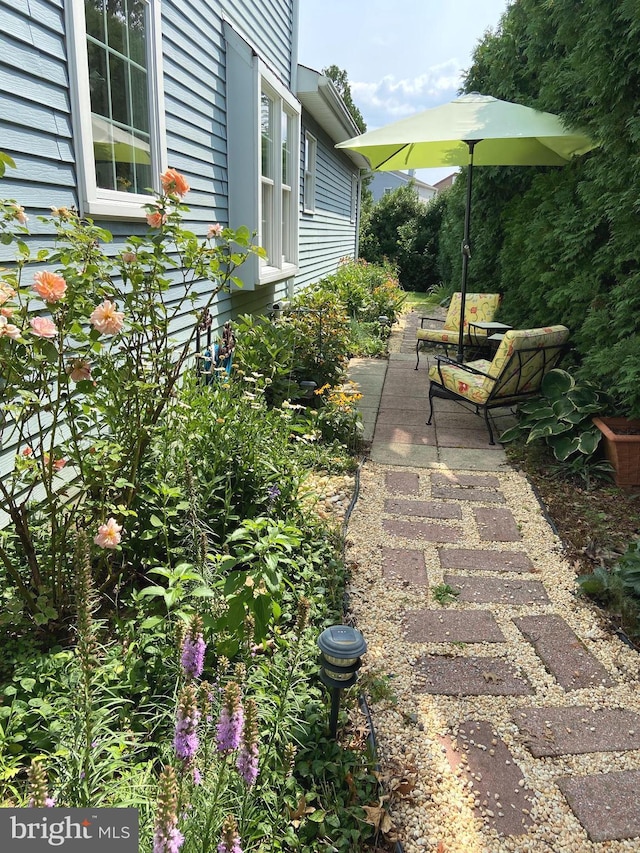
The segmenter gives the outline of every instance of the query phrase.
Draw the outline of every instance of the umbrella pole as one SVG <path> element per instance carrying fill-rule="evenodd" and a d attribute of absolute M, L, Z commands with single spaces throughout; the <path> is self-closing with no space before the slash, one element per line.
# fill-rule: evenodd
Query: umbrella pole
<path fill-rule="evenodd" d="M 466 299 L 467 280 L 468 264 L 470 256 L 470 234 L 471 200 L 472 181 L 474 148 L 479 140 L 471 140 L 467 142 L 469 150 L 469 159 L 467 179 L 464 230 L 462 246 L 462 271 L 460 321 L 458 348 L 456 359 L 459 363 L 463 363 L 463 348 L 465 307 Z"/>

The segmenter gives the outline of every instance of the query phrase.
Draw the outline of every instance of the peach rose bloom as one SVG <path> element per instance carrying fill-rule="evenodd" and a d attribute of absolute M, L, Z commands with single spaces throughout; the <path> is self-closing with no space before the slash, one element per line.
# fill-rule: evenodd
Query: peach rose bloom
<path fill-rule="evenodd" d="M 66 370 L 71 379 L 75 382 L 91 379 L 91 367 L 88 361 L 81 359 L 75 359 L 67 366 Z"/>
<path fill-rule="evenodd" d="M 59 458 L 54 461 L 53 466 L 58 471 L 63 469 L 67 463 L 67 460 L 63 458 Z"/>
<path fill-rule="evenodd" d="M 223 227 L 220 223 L 217 223 L 209 225 L 207 235 L 209 239 L 220 237 L 222 235 Z"/>
<path fill-rule="evenodd" d="M 116 311 L 117 305 L 106 299 L 101 305 L 97 306 L 91 314 L 89 319 L 94 328 L 98 330 L 101 334 L 110 335 L 114 335 L 118 333 L 122 330 L 123 326 L 124 313 Z"/>
<path fill-rule="evenodd" d="M 94 543 L 102 548 L 113 549 L 117 547 L 121 540 L 121 535 L 122 525 L 118 525 L 114 518 L 109 518 L 106 523 L 99 526 L 98 532 L 94 539 Z"/>
<path fill-rule="evenodd" d="M 125 251 L 127 252 L 123 252 L 121 258 L 123 263 L 135 263 L 137 257 L 136 253 L 129 251 Z"/>
<path fill-rule="evenodd" d="M 189 191 L 190 187 L 183 175 L 174 169 L 170 168 L 160 175 L 163 190 L 166 194 L 175 194 L 181 197 L 185 195 Z"/>
<path fill-rule="evenodd" d="M 8 337 L 13 340 L 17 340 L 20 336 L 21 332 L 20 329 L 13 324 L 9 323 L 6 316 L 0 315 L 0 338 L 4 336 Z"/>
<path fill-rule="evenodd" d="M 65 294 L 67 287 L 66 281 L 61 275 L 47 271 L 43 271 L 35 274 L 32 289 L 47 302 L 52 303 L 59 301 Z"/>
<path fill-rule="evenodd" d="M 18 204 L 14 204 L 13 206 L 15 218 L 20 222 L 20 224 L 24 225 L 28 222 L 28 217 L 26 216 L 24 208 Z"/>
<path fill-rule="evenodd" d="M 153 228 L 159 228 L 165 223 L 167 218 L 166 215 L 159 212 L 148 213 L 146 217 L 148 224 Z"/>
<path fill-rule="evenodd" d="M 0 282 L 0 305 L 2 305 L 15 296 L 16 296 L 16 291 L 10 285 L 5 282 Z"/>
<path fill-rule="evenodd" d="M 22 451 L 22 456 L 26 458 L 30 457 L 33 455 L 33 451 L 31 447 L 30 446 L 26 446 Z"/>
<path fill-rule="evenodd" d="M 36 317 L 30 320 L 31 330 L 34 335 L 44 338 L 52 338 L 57 336 L 57 327 L 50 318 L 42 317 Z"/>

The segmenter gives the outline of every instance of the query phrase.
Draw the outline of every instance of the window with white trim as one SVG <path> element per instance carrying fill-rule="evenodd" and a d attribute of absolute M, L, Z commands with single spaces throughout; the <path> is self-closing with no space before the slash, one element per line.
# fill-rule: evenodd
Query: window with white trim
<path fill-rule="evenodd" d="M 286 90 L 278 86 L 274 78 L 269 79 L 263 72 L 260 79 L 260 224 L 258 241 L 267 253 L 267 258 L 260 263 L 260 282 L 284 277 L 281 272 L 294 273 L 297 262 L 298 209 L 297 182 L 298 178 L 299 108 L 293 99 L 285 95 Z"/>
<path fill-rule="evenodd" d="M 166 163 L 161 67 L 160 0 L 67 0 L 71 37 L 74 137 L 83 212 L 91 215 L 133 218 L 145 216 L 143 205 L 149 201 L 149 188 L 158 189 L 159 176 Z"/>
<path fill-rule="evenodd" d="M 316 174 L 317 139 L 308 132 L 305 132 L 304 149 L 304 182 L 303 187 L 304 199 L 303 204 L 304 212 L 309 213 L 315 212 Z"/>
<path fill-rule="evenodd" d="M 227 69 L 226 83 L 228 144 L 227 148 L 229 200 L 229 223 L 232 228 L 243 226 L 256 233 L 256 243 L 266 249 L 267 259 L 250 258 L 239 271 L 245 289 L 251 289 L 258 285 L 291 279 L 298 273 L 298 223 L 300 208 L 300 103 L 286 86 L 261 60 L 257 50 L 226 20 L 224 26 Z"/>

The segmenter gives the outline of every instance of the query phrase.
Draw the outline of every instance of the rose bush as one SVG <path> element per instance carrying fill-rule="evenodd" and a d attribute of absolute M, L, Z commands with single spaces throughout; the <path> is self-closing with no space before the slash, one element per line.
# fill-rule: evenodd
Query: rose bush
<path fill-rule="evenodd" d="M 0 385 L 3 401 L 0 448 L 17 448 L 13 468 L 0 480 L 0 510 L 9 516 L 11 524 L 0 531 L 0 560 L 25 609 L 39 625 L 62 618 L 69 601 L 68 577 L 74 528 L 85 528 L 102 551 L 96 579 L 103 589 L 128 570 L 117 557 L 121 531 L 139 485 L 144 457 L 192 349 L 198 319 L 219 292 L 239 281 L 235 273 L 250 253 L 262 253 L 245 227 L 236 231 L 211 224 L 206 239 L 198 239 L 182 222 L 187 207 L 181 202 L 189 187 L 183 175 L 170 168 L 160 177 L 163 189 L 147 204 L 148 233 L 129 237 L 121 249 L 111 249 L 112 234 L 73 210 L 55 206 L 42 221 L 57 234 L 54 247 L 33 252 L 24 237 L 29 233 L 24 209 L 14 200 L 0 201 L 0 242 L 16 246 L 16 263 L 3 271 L 0 283 Z M 178 343 L 172 334 L 190 313 L 189 328 Z"/>

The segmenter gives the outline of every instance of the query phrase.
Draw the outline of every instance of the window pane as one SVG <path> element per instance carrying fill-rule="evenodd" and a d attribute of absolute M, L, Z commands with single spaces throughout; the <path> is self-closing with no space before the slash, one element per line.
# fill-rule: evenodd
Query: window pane
<path fill-rule="evenodd" d="M 262 211 L 261 234 L 261 245 L 266 250 L 268 257 L 268 262 L 275 263 L 273 256 L 273 232 L 272 228 L 273 218 L 273 201 L 274 199 L 273 186 L 266 182 L 262 182 Z"/>
<path fill-rule="evenodd" d="M 108 75 L 108 70 L 107 53 L 105 49 L 91 42 L 88 42 L 89 83 L 90 91 L 91 111 L 100 115 L 109 116 L 109 104 L 108 85 L 107 81 Z"/>
<path fill-rule="evenodd" d="M 146 37 L 145 33 L 146 25 L 146 16 L 147 4 L 141 0 L 129 0 L 129 55 L 134 62 L 146 68 L 147 67 L 146 50 Z"/>
<path fill-rule="evenodd" d="M 284 111 L 281 114 L 281 139 L 282 161 L 282 183 L 288 185 L 290 184 L 291 165 L 290 160 L 290 138 L 291 132 L 289 118 Z"/>
<path fill-rule="evenodd" d="M 263 176 L 272 179 L 274 178 L 273 147 L 273 133 L 274 129 L 273 102 L 264 92 L 261 96 L 261 130 L 262 150 L 261 167 Z"/>
<path fill-rule="evenodd" d="M 103 0 L 85 0 L 85 11 L 87 34 L 93 37 L 100 42 L 105 42 L 104 27 L 104 5 Z"/>
<path fill-rule="evenodd" d="M 144 192 L 152 185 L 151 168 L 149 83 L 147 70 L 145 41 L 148 4 L 145 0 L 107 0 L 106 14 L 107 32 L 99 25 L 98 6 L 102 7 L 102 0 L 86 0 L 88 35 L 87 46 L 91 95 L 92 125 L 97 186 L 102 188 L 128 192 Z"/>
<path fill-rule="evenodd" d="M 132 118 L 131 123 L 136 129 L 145 133 L 149 133 L 149 109 L 147 73 L 132 66 L 131 71 Z"/>
<path fill-rule="evenodd" d="M 282 256 L 284 261 L 291 261 L 292 229 L 291 193 L 289 189 L 283 188 L 282 195 Z"/>
<path fill-rule="evenodd" d="M 127 125 L 131 124 L 130 98 L 130 94 L 128 82 L 128 68 L 120 57 L 110 54 L 110 78 L 111 98 L 112 116 L 113 120 L 121 123 Z"/>
<path fill-rule="evenodd" d="M 121 2 L 108 4 L 107 15 L 107 34 L 108 44 L 111 49 L 125 55 L 127 54 L 127 28 L 126 5 L 123 0 Z"/>

